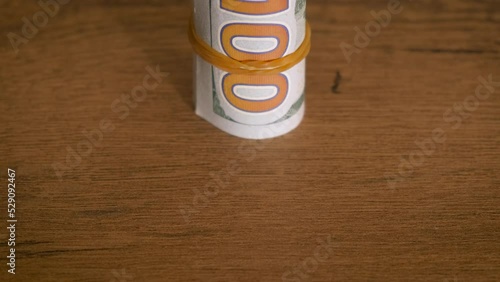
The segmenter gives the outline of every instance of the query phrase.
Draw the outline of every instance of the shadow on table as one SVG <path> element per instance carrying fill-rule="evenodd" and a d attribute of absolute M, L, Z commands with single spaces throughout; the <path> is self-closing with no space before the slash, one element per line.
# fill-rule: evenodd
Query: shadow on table
<path fill-rule="evenodd" d="M 187 37 L 187 29 L 190 10 L 189 5 L 181 8 L 183 12 L 176 15 L 168 16 L 167 10 L 169 4 L 161 4 L 163 5 L 153 11 L 154 16 L 150 10 L 146 10 L 143 15 L 131 14 L 137 12 L 132 10 L 128 13 L 121 13 L 116 15 L 115 20 L 131 38 L 131 44 L 141 49 L 146 55 L 149 60 L 148 64 L 152 66 L 159 65 L 162 72 L 166 72 L 170 73 L 168 80 L 170 85 L 180 97 L 185 104 L 194 109 L 193 96 L 193 53 Z M 158 16 L 157 11 L 161 11 L 163 16 Z M 170 92 L 167 94 L 174 94 Z"/>

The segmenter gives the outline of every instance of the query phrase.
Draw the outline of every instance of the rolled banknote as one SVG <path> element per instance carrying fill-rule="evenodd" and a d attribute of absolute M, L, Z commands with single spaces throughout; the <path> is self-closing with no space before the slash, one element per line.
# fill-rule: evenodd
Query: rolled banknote
<path fill-rule="evenodd" d="M 264 139 L 276 137 L 288 133 L 297 127 L 303 119 L 305 108 L 305 58 L 291 68 L 281 73 L 259 75 L 227 72 L 207 62 L 199 56 L 195 54 L 194 67 L 194 96 L 197 114 L 218 128 L 232 135 L 249 139 Z M 233 59 L 240 61 L 272 61 L 294 53 L 304 41 L 306 30 L 306 0 L 194 0 L 194 30 L 201 39 L 215 50 Z"/>

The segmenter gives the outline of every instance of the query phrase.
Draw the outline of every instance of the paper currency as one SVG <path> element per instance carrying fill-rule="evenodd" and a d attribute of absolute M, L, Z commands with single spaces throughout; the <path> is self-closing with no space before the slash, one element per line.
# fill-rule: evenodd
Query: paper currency
<path fill-rule="evenodd" d="M 194 78 L 196 113 L 220 129 L 232 135 L 249 139 L 264 139 L 276 137 L 288 133 L 299 125 L 304 115 L 305 107 L 305 59 L 290 69 L 280 74 L 268 75 L 233 74 L 220 70 L 196 55 L 194 63 Z M 219 52 L 239 61 L 251 60 L 266 61 L 283 57 L 295 52 L 304 41 L 306 29 L 306 0 L 194 0 L 194 16 L 196 33 L 207 43 Z"/>

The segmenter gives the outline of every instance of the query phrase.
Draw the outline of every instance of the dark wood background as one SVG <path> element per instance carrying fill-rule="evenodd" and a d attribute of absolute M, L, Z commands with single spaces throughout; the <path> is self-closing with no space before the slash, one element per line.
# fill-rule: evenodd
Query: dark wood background
<path fill-rule="evenodd" d="M 192 106 L 192 54 L 186 35 L 190 6 L 188 0 L 148 1 L 71 1 L 15 54 L 6 35 L 10 32 L 21 34 L 23 16 L 29 18 L 41 9 L 35 1 L 1 1 L 0 6 L 0 167 L 1 171 L 0 208 L 0 281 L 281 281 L 284 272 L 302 270 L 301 263 L 313 259 L 319 241 L 331 237 L 331 254 L 299 281 L 500 281 L 500 87 L 454 130 L 442 117 L 445 112 L 474 93 L 480 75 L 500 82 L 500 2 L 496 0 L 440 0 L 402 1 L 404 10 L 348 64 L 338 46 L 342 42 L 353 44 L 355 26 L 362 27 L 373 18 L 369 11 L 386 9 L 388 1 L 354 1 L 308 0 L 308 15 L 314 31 L 313 48 L 307 64 L 307 116 L 299 128 L 287 136 L 266 142 L 251 142 L 226 135 L 195 115 Z M 122 120 L 109 108 L 113 101 L 142 82 L 147 66 L 157 66 L 170 74 L 146 100 L 130 110 L 130 115 Z M 58 179 L 52 164 L 66 164 L 67 148 L 74 148 L 85 139 L 81 131 L 97 129 L 104 118 L 112 122 L 116 129 L 104 134 L 101 145 Z M 397 174 L 399 162 L 417 149 L 415 141 L 431 137 L 435 128 L 445 129 L 447 140 L 408 175 L 389 186 L 385 175 Z M 7 274 L 7 167 L 17 170 L 16 276 Z M 211 181 L 211 173 L 228 176 L 215 195 L 195 198 Z M 238 169 L 229 174 L 228 165 Z"/>

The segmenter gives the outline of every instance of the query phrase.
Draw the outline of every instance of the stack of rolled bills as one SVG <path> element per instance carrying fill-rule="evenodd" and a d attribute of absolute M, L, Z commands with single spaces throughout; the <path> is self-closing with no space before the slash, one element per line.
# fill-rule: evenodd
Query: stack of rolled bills
<path fill-rule="evenodd" d="M 305 59 L 283 73 L 256 75 L 251 73 L 235 74 L 220 69 L 196 55 L 194 63 L 194 86 L 196 110 L 197 114 L 218 128 L 232 135 L 249 139 L 266 139 L 286 134 L 298 126 L 303 118 L 305 109 Z M 194 28 L 199 37 L 216 51 L 238 61 L 272 61 L 294 53 L 304 41 L 306 30 L 306 0 L 194 0 Z"/>

